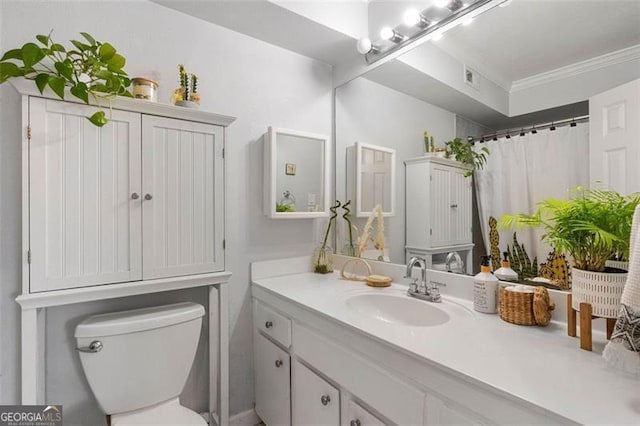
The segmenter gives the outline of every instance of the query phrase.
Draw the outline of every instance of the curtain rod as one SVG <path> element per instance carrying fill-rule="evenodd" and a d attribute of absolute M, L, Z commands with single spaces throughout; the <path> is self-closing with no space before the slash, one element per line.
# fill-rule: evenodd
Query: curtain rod
<path fill-rule="evenodd" d="M 509 138 L 516 135 L 524 136 L 524 134 L 529 133 L 535 134 L 539 130 L 549 129 L 553 130 L 557 127 L 569 125 L 573 127 L 578 123 L 589 121 L 589 115 L 586 115 L 578 117 L 556 121 L 519 128 L 513 129 L 503 130 L 496 132 L 483 135 L 479 137 L 468 136 L 467 141 L 482 143 L 491 140 L 496 140 L 500 137 L 505 137 Z"/>

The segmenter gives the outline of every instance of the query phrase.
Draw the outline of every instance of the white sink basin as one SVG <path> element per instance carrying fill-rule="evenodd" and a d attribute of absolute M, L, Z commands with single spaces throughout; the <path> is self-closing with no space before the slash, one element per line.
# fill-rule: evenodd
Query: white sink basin
<path fill-rule="evenodd" d="M 443 324 L 449 321 L 451 317 L 439 304 L 413 299 L 408 296 L 398 296 L 390 294 L 358 294 L 350 297 L 346 299 L 346 305 L 353 311 L 359 314 L 371 317 L 384 322 L 395 324 L 399 324 L 413 326 L 434 326 Z"/>

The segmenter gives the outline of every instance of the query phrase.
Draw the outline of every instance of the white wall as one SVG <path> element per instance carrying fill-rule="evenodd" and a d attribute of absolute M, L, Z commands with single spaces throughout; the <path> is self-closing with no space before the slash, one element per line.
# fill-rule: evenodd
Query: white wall
<path fill-rule="evenodd" d="M 357 141 L 396 149 L 396 215 L 385 219 L 385 233 L 391 261 L 397 263 L 404 263 L 405 225 L 405 181 L 404 160 L 422 155 L 424 151 L 423 134 L 425 130 L 435 136 L 435 145 L 440 146 L 455 137 L 455 115 L 442 109 L 397 91 L 360 77 L 336 89 L 335 119 L 336 123 L 336 197 L 342 201 L 346 201 L 346 169 L 356 166 L 345 162 L 346 148 L 353 145 Z M 358 219 L 355 224 L 361 232 L 367 219 Z M 346 234 L 340 220 L 341 234 L 338 241 Z M 338 244 L 338 249 L 343 245 Z"/>
<path fill-rule="evenodd" d="M 109 41 L 125 55 L 129 74 L 152 77 L 160 83 L 159 100 L 168 103 L 170 91 L 176 86 L 177 64 L 182 62 L 188 70 L 200 74 L 202 109 L 239 117 L 228 130 L 227 152 L 227 268 L 233 272 L 230 287 L 230 368 L 231 414 L 253 408 L 252 336 L 249 281 L 249 263 L 254 260 L 289 256 L 311 251 L 314 244 L 319 239 L 316 220 L 271 221 L 262 215 L 262 137 L 269 125 L 331 135 L 332 89 L 331 68 L 325 64 L 145 1 L 109 2 L 3 2 L 0 23 L 3 50 L 16 47 L 54 29 L 53 37 L 64 44 L 70 39 L 79 37 L 79 31 L 87 31 L 101 41 Z M 181 300 L 206 301 L 204 289 L 185 292 L 49 309 L 47 317 L 47 398 L 49 402 L 64 404 L 65 424 L 94 424 L 102 418 L 93 400 L 73 350 L 73 329 L 79 320 L 88 314 Z M 0 133 L 0 219 L 0 268 L 2 315 L 2 404 L 17 403 L 19 398 L 19 321 L 17 305 L 13 300 L 20 289 L 20 147 L 15 134 Z M 206 357 L 200 348 L 193 374 L 187 386 L 184 403 L 194 408 L 204 410 L 206 406 Z M 19 122 L 19 111 L 5 107 L 0 114 L 2 126 Z M 5 85 L 0 93 L 0 105 L 13 100 L 12 89 Z"/>

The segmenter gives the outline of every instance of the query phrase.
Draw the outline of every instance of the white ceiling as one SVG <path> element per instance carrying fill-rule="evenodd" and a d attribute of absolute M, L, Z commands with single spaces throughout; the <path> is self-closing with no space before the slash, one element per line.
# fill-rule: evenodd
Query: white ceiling
<path fill-rule="evenodd" d="M 625 48 L 640 45 L 640 0 L 513 0 L 508 7 L 497 7 L 481 15 L 470 26 L 459 26 L 448 31 L 442 40 L 433 43 L 461 63 L 471 65 L 482 74 L 509 92 L 513 83 Z M 365 61 L 355 51 L 355 41 L 368 28 L 368 33 L 374 33 L 383 25 L 396 27 L 408 6 L 423 10 L 432 5 L 433 0 L 283 0 L 151 0 L 160 4 L 333 65 L 338 68 Z M 522 121 L 522 117 L 510 118 L 448 86 L 394 60 L 367 74 L 368 78 L 495 128 L 504 128 Z M 585 112 L 586 100 L 571 107 L 551 109 L 537 113 L 537 117 L 553 117 L 561 113 L 566 115 Z M 415 87 L 424 88 L 417 94 Z M 419 47 L 411 54 L 419 53 Z M 399 73 L 405 77 L 397 79 Z"/>

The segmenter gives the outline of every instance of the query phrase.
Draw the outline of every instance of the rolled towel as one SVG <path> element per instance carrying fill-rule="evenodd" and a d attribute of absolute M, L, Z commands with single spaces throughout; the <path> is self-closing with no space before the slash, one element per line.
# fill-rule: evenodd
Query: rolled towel
<path fill-rule="evenodd" d="M 630 254 L 628 275 L 621 298 L 621 306 L 611 338 L 604 349 L 603 356 L 606 361 L 613 366 L 640 376 L 640 205 L 635 209 L 632 227 L 630 243 Z"/>

